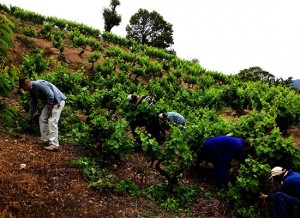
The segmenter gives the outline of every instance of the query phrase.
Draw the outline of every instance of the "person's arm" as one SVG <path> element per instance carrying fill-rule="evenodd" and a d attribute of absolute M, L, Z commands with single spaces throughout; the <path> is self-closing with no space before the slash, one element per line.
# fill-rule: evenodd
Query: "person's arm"
<path fill-rule="evenodd" d="M 274 202 L 275 198 L 275 194 L 271 194 L 267 195 L 263 193 L 260 192 L 259 198 L 263 200 L 269 201 L 270 202 Z"/>
<path fill-rule="evenodd" d="M 275 199 L 275 194 L 270 194 L 266 196 L 265 200 L 273 202 Z M 275 191 L 275 193 L 276 193 L 276 192 Z"/>
<path fill-rule="evenodd" d="M 243 151 L 241 149 L 239 152 L 238 150 L 234 158 L 234 161 L 238 161 L 240 165 L 241 164 L 244 164 L 245 162 L 245 158 L 246 158 Z"/>
<path fill-rule="evenodd" d="M 37 100 L 34 95 L 30 93 L 30 99 L 31 97 L 30 104 L 30 108 L 29 112 L 30 118 L 31 120 L 33 116 L 37 110 Z"/>

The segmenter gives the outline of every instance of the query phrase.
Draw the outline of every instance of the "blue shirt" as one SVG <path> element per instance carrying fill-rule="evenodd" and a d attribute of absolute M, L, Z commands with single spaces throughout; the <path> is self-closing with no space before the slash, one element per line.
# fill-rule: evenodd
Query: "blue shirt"
<path fill-rule="evenodd" d="M 284 176 L 283 181 L 282 192 L 291 196 L 293 196 L 299 198 L 300 198 L 300 174 L 293 171 L 294 170 L 289 170 L 286 176 Z"/>
<path fill-rule="evenodd" d="M 61 101 L 66 100 L 66 96 L 54 85 L 47 81 L 43 80 L 37 80 L 35 81 L 31 81 L 30 88 L 30 94 L 31 98 L 30 105 L 30 116 L 32 116 L 36 112 L 37 104 L 38 99 L 39 99 L 46 103 L 50 105 L 59 104 Z"/>
<path fill-rule="evenodd" d="M 203 147 L 206 151 L 210 153 L 210 155 L 215 159 L 213 160 L 224 161 L 230 161 L 235 158 L 242 154 L 244 145 L 244 140 L 242 139 L 230 136 L 214 136 L 216 137 L 211 137 L 206 139 L 204 143 Z"/>
<path fill-rule="evenodd" d="M 176 112 L 167 112 L 166 115 L 168 120 L 173 123 L 179 125 L 179 124 L 185 126 L 186 122 L 185 118 L 180 114 Z"/>

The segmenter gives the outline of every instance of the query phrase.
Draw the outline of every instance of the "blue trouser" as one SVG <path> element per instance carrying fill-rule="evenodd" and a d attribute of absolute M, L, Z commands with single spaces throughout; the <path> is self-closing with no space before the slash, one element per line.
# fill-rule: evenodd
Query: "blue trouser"
<path fill-rule="evenodd" d="M 222 153 L 217 149 L 215 147 L 209 146 L 204 145 L 204 150 L 206 158 L 213 163 L 214 167 L 214 170 L 216 174 L 218 185 L 221 187 L 226 187 L 228 184 L 228 176 L 229 170 L 231 166 L 231 161 L 229 160 L 225 160 Z"/>
<path fill-rule="evenodd" d="M 300 206 L 300 199 L 286 194 L 282 192 L 277 192 L 274 194 L 269 196 L 269 200 L 272 202 L 271 209 L 271 217 L 274 218 L 287 218 L 288 216 L 288 207 L 295 206 Z"/>
<path fill-rule="evenodd" d="M 218 184 L 220 187 L 226 187 L 228 183 L 228 174 L 230 167 L 230 163 L 229 163 L 225 161 L 221 161 L 223 162 L 217 161 L 219 162 L 213 162 L 214 166 L 214 170 L 216 174 L 217 178 Z"/>

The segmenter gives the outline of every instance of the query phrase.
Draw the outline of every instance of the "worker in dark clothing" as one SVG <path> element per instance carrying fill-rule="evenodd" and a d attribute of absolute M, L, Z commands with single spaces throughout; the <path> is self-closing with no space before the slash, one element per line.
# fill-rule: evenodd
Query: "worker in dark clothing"
<path fill-rule="evenodd" d="M 230 136 L 217 136 L 211 137 L 206 139 L 203 146 L 203 150 L 206 160 L 212 162 L 218 181 L 220 187 L 226 187 L 228 183 L 228 173 L 231 167 L 231 163 L 233 159 L 243 161 L 248 154 L 253 150 L 253 146 L 251 146 L 251 143 L 247 140 L 242 139 Z"/>
<path fill-rule="evenodd" d="M 127 98 L 129 102 L 136 105 L 137 107 L 140 103 L 145 102 L 147 102 L 149 105 L 150 107 L 154 102 L 155 104 L 155 100 L 151 97 L 146 95 L 137 96 L 139 95 L 130 94 Z"/>
<path fill-rule="evenodd" d="M 260 194 L 259 198 L 264 199 L 272 203 L 271 206 L 271 218 L 285 218 L 289 217 L 290 210 L 294 206 L 300 206 L 300 174 L 296 172 L 295 173 L 292 169 L 288 170 L 278 166 L 272 169 L 270 178 L 274 178 L 274 179 L 282 184 L 282 188 L 275 193 L 268 195 L 261 193 Z"/>
<path fill-rule="evenodd" d="M 136 112 L 135 116 L 131 122 L 129 122 L 130 124 L 131 129 L 132 133 L 136 138 L 137 136 L 134 130 L 138 127 L 145 127 L 145 130 L 154 138 L 159 142 L 161 142 L 161 134 L 162 130 L 159 121 L 159 119 L 156 114 L 155 108 L 153 108 L 155 101 L 152 97 L 145 95 L 138 96 L 138 95 L 131 94 L 127 96 L 127 100 L 131 103 L 138 107 L 140 104 L 145 103 L 147 104 L 147 108 L 145 108 L 142 110 L 136 110 Z"/>

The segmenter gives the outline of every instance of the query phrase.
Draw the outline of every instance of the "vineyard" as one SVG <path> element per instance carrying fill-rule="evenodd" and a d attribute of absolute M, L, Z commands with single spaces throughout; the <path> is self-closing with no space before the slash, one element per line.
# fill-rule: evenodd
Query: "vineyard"
<path fill-rule="evenodd" d="M 160 49 L 139 44 L 132 40 L 91 28 L 85 25 L 53 17 L 47 17 L 12 6 L 8 8 L 0 4 L 0 9 L 13 24 L 13 45 L 7 50 L 7 58 L 1 58 L 0 67 L 0 110 L 0 159 L 0 217 L 207 217 L 269 217 L 268 205 L 258 198 L 260 192 L 269 193 L 278 187 L 269 178 L 270 169 L 276 165 L 300 171 L 299 127 L 300 117 L 300 93 L 284 83 L 271 83 L 263 81 L 244 81 L 237 75 L 227 75 L 205 69 L 196 61 L 187 61 Z M 44 79 L 54 84 L 68 97 L 59 124 L 60 152 L 46 152 L 38 142 L 38 123 L 29 124 L 28 114 L 30 97 L 28 93 L 21 97 L 17 95 L 18 79 L 23 77 L 33 80 Z M 220 189 L 216 186 L 212 169 L 202 164 L 202 146 L 205 139 L 217 135 L 231 135 L 249 140 L 255 147 L 255 152 L 246 158 L 244 163 L 233 162 L 228 188 Z M 145 123 L 150 122 L 158 113 L 176 111 L 187 119 L 186 132 L 174 125 L 170 125 L 164 139 L 160 141 L 152 137 L 143 126 L 139 126 L 133 134 L 130 124 L 139 120 L 142 114 Z M 145 101 L 136 107 L 127 100 L 128 94 L 149 95 L 157 101 L 150 108 Z M 27 169 L 18 168 L 21 163 L 27 164 Z"/>

